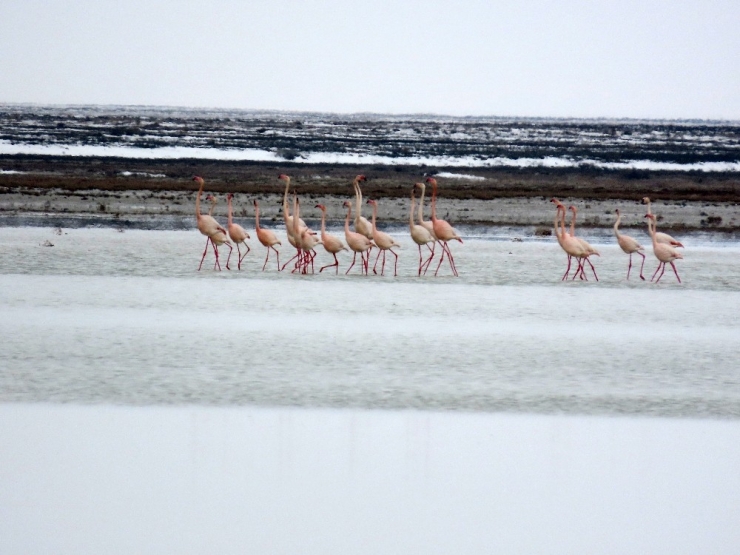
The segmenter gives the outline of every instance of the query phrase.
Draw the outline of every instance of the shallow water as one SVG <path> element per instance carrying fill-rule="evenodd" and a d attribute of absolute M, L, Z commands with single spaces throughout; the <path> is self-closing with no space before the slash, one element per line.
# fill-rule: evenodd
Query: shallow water
<path fill-rule="evenodd" d="M 740 543 L 738 503 L 740 496 L 740 421 L 577 416 L 436 413 L 432 412 L 202 407 L 96 407 L 0 404 L 0 552 L 25 554 L 172 553 L 344 554 L 361 553 L 488 554 L 492 553 L 733 554 Z"/>
<path fill-rule="evenodd" d="M 615 245 L 595 241 L 602 255 L 595 263 L 601 281 L 560 282 L 566 258 L 553 241 L 517 242 L 474 239 L 452 246 L 461 276 L 455 280 L 444 265 L 438 277 L 416 278 L 417 248 L 402 234 L 398 276 L 295 275 L 260 271 L 265 250 L 255 242 L 242 271 L 213 272 L 211 258 L 196 272 L 204 241 L 198 232 L 76 229 L 57 235 L 49 228 L 0 228 L 0 333 L 5 340 L 0 356 L 0 401 L 147 404 L 261 405 L 316 407 L 400 408 L 555 413 L 739 417 L 740 413 L 740 323 L 740 245 L 689 240 L 684 259 L 677 264 L 683 283 L 679 285 L 669 268 L 658 285 L 638 280 L 633 266 L 631 281 L 625 281 L 627 258 Z M 649 278 L 656 264 L 648 252 L 645 274 Z M 340 255 L 342 273 L 351 257 Z M 282 262 L 291 249 L 283 247 Z M 48 239 L 55 247 L 39 246 Z M 318 260 L 329 263 L 323 252 Z"/>

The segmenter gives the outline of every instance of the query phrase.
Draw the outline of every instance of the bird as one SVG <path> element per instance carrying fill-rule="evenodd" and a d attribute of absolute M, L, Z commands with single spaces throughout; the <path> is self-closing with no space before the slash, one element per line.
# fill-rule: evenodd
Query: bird
<path fill-rule="evenodd" d="M 279 258 L 279 251 L 275 249 L 275 245 L 281 245 L 281 243 L 276 236 L 271 230 L 265 229 L 260 227 L 259 218 L 259 208 L 258 201 L 254 199 L 253 203 L 255 210 L 255 224 L 257 237 L 261 244 L 267 248 L 267 252 L 264 264 L 263 265 L 262 271 L 264 271 L 269 258 L 271 248 L 276 253 L 277 265 L 278 270 L 280 269 Z"/>
<path fill-rule="evenodd" d="M 373 233 L 372 226 L 368 220 L 362 216 L 362 194 L 360 186 L 360 182 L 368 181 L 364 175 L 357 175 L 353 182 L 353 186 L 355 191 L 356 207 L 357 213 L 354 220 L 355 231 L 363 235 L 372 241 L 373 238 Z"/>
<path fill-rule="evenodd" d="M 641 251 L 645 249 L 633 238 L 629 236 L 620 233 L 618 229 L 621 221 L 621 214 L 618 208 L 616 210 L 617 218 L 613 227 L 615 236 L 620 247 L 625 253 L 629 254 L 629 263 L 627 275 L 627 279 L 628 281 L 632 264 L 632 254 L 635 253 L 642 257 L 642 262 L 640 270 L 640 277 L 644 282 L 643 269 L 646 256 Z"/>
<path fill-rule="evenodd" d="M 251 239 L 250 235 L 246 232 L 242 226 L 233 222 L 232 213 L 232 204 L 233 194 L 229 193 L 227 196 L 228 212 L 228 219 L 227 228 L 229 237 L 237 246 L 239 258 L 238 259 L 238 268 L 240 271 L 242 261 L 251 250 L 249 246 L 246 242 L 246 239 Z M 239 245 L 243 243 L 247 250 L 242 257 L 239 246 Z"/>
<path fill-rule="evenodd" d="M 425 183 L 423 182 L 415 184 L 422 189 L 418 209 L 418 216 L 419 224 L 427 230 L 434 239 L 432 246 L 432 252 L 424 270 L 424 274 L 425 274 L 434 257 L 435 252 L 438 241 L 438 239 L 434 234 L 433 225 L 431 221 L 424 220 L 423 214 L 425 190 Z"/>
<path fill-rule="evenodd" d="M 428 177 L 426 180 L 427 183 L 431 183 L 433 188 L 432 203 L 432 210 L 431 217 L 434 235 L 442 246 L 442 254 L 439 263 L 435 272 L 436 277 L 446 253 L 454 276 L 459 276 L 447 241 L 456 240 L 463 244 L 462 239 L 457 235 L 451 225 L 447 221 L 436 218 L 436 205 L 437 183 L 436 178 Z"/>
<path fill-rule="evenodd" d="M 233 251 L 227 233 L 219 230 L 210 237 L 212 243 L 216 246 L 216 250 L 221 246 L 225 244 L 230 250 L 229 255 L 227 258 L 226 269 L 230 270 L 229 263 L 230 257 Z M 210 194 L 206 197 L 211 203 L 211 207 L 209 211 L 209 217 L 213 215 L 218 199 L 214 195 Z M 217 266 L 220 271 L 220 264 L 218 264 L 218 256 L 217 261 L 214 265 L 215 270 Z"/>
<path fill-rule="evenodd" d="M 434 255 L 434 251 L 433 247 L 429 247 L 429 243 L 435 244 L 435 239 L 429 230 L 422 225 L 415 223 L 415 191 L 418 186 L 423 184 L 416 183 L 411 190 L 411 205 L 409 219 L 409 230 L 413 241 L 417 244 L 419 252 L 419 266 L 417 276 L 421 275 L 423 267 L 428 267 Z M 422 245 L 426 245 L 430 252 L 429 258 L 424 263 L 421 249 Z M 419 212 L 421 213 L 421 204 Z"/>
<path fill-rule="evenodd" d="M 204 260 L 207 253 L 209 244 L 212 246 L 216 259 L 216 263 L 214 267 L 220 268 L 219 258 L 217 244 L 213 239 L 220 233 L 225 237 L 227 232 L 211 215 L 204 215 L 200 213 L 200 200 L 204 187 L 204 179 L 199 176 L 194 176 L 192 180 L 199 184 L 199 189 L 197 195 L 195 208 L 197 228 L 201 233 L 207 237 L 206 245 L 199 266 L 198 271 L 200 271 Z M 220 235 L 217 239 L 221 240 Z"/>
<path fill-rule="evenodd" d="M 585 267 L 584 262 L 587 262 L 591 268 L 597 282 L 599 280 L 594 267 L 588 258 L 592 255 L 600 256 L 599 252 L 595 249 L 586 241 L 575 236 L 575 223 L 577 214 L 577 210 L 575 206 L 572 205 L 567 208 L 573 212 L 571 223 L 570 235 L 582 245 L 586 255 L 579 257 L 579 267 L 572 279 L 574 279 L 580 273 L 583 280 L 587 279 L 585 275 Z"/>
<path fill-rule="evenodd" d="M 651 283 L 655 278 L 659 270 L 661 270 L 655 282 L 658 283 L 662 276 L 665 270 L 665 264 L 669 262 L 673 270 L 679 283 L 682 283 L 677 271 L 674 261 L 679 259 L 683 259 L 683 255 L 672 246 L 665 243 L 661 243 L 657 241 L 657 233 L 655 229 L 656 223 L 654 214 L 646 214 L 644 218 L 648 218 L 648 230 L 651 236 L 654 254 L 659 261 L 659 264 L 651 279 Z"/>
<path fill-rule="evenodd" d="M 313 263 L 316 253 L 314 249 L 321 241 L 307 228 L 301 229 L 299 220 L 300 208 L 298 198 L 294 193 L 293 208 L 293 235 L 299 250 L 299 257 L 293 272 L 298 271 L 306 275 L 308 264 L 311 264 L 312 274 L 313 272 Z"/>
<path fill-rule="evenodd" d="M 554 222 L 556 234 L 558 234 L 557 228 L 559 224 L 561 228 L 558 237 L 559 243 L 563 249 L 568 255 L 568 268 L 561 281 L 567 278 L 570 268 L 571 259 L 574 257 L 579 259 L 579 268 L 574 275 L 573 279 L 578 275 L 579 271 L 583 272 L 580 260 L 587 256 L 587 251 L 582 242 L 567 232 L 565 226 L 565 215 L 566 209 L 564 205 L 558 201 L 556 204 L 556 214 Z M 580 279 L 586 279 L 582 275 Z"/>
<path fill-rule="evenodd" d="M 345 238 L 348 246 L 354 253 L 352 264 L 345 273 L 346 276 L 355 264 L 357 253 L 361 253 L 362 266 L 365 274 L 367 274 L 368 268 L 368 261 L 365 260 L 365 252 L 372 248 L 373 242 L 364 235 L 350 230 L 349 227 L 349 223 L 351 216 L 351 203 L 348 201 L 344 201 L 343 206 L 347 208 L 348 212 L 345 221 L 344 232 L 345 230 Z"/>
<path fill-rule="evenodd" d="M 376 225 L 377 211 L 377 201 L 372 199 L 366 201 L 373 206 L 372 225 L 372 229 L 373 241 L 379 250 L 374 266 L 373 271 L 377 275 L 376 268 L 381 252 L 383 256 L 383 260 L 381 270 L 381 275 L 384 275 L 384 270 L 386 255 L 386 251 L 390 252 L 395 256 L 394 271 L 394 276 L 397 276 L 397 269 L 398 255 L 391 249 L 395 246 L 400 248 L 400 245 L 394 241 L 392 237 L 386 233 L 378 230 Z"/>
<path fill-rule="evenodd" d="M 565 238 L 570 236 L 565 229 L 564 223 L 565 207 L 557 198 L 552 198 L 550 202 L 554 203 L 556 206 L 556 216 L 554 222 L 554 229 L 558 242 L 561 247 L 567 254 L 567 266 L 566 271 L 560 281 L 566 280 L 569 274 L 572 262 L 572 256 L 566 249 L 564 245 Z M 563 221 L 560 220 L 561 210 L 562 209 Z M 557 229 L 561 226 L 561 230 Z"/>
<path fill-rule="evenodd" d="M 320 209 L 322 213 L 321 228 L 321 239 L 323 246 L 327 253 L 331 254 L 334 258 L 334 263 L 321 267 L 319 273 L 320 273 L 325 269 L 331 267 L 336 267 L 336 272 L 338 275 L 338 260 L 336 255 L 343 250 L 347 250 L 347 247 L 342 243 L 340 239 L 327 233 L 325 225 L 326 215 L 326 206 L 322 204 L 318 204 L 314 207 Z"/>
<path fill-rule="evenodd" d="M 668 234 L 661 232 L 656 232 L 655 235 L 656 241 L 659 243 L 667 244 L 674 247 L 683 247 L 682 243 L 678 241 Z M 643 204 L 647 204 L 647 214 L 650 215 L 652 214 L 651 209 L 651 202 L 649 197 L 643 197 L 642 202 Z"/>
<path fill-rule="evenodd" d="M 286 186 L 284 194 L 282 208 L 288 242 L 296 249 L 296 254 L 278 269 L 281 271 L 291 262 L 296 259 L 299 259 L 295 266 L 297 266 L 300 262 L 301 249 L 299 247 L 294 234 L 294 217 L 289 213 L 288 196 L 290 185 L 290 177 L 285 174 L 280 174 L 278 178 L 286 183 Z M 305 223 L 302 219 L 298 218 L 299 230 L 308 229 Z"/>

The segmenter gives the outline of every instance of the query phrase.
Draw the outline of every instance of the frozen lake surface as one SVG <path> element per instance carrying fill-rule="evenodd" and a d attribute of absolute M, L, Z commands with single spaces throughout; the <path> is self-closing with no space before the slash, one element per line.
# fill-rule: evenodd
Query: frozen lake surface
<path fill-rule="evenodd" d="M 606 235 L 589 236 L 602 253 L 596 264 L 601 282 L 560 282 L 566 259 L 553 240 L 513 242 L 499 236 L 452 245 L 461 277 L 416 278 L 417 249 L 403 233 L 399 277 L 314 275 L 260 272 L 265 250 L 255 242 L 242 272 L 196 271 L 204 240 L 196 231 L 151 231 L 100 229 L 0 228 L 0 552 L 17 553 L 492 553 L 735 553 L 740 542 L 740 323 L 740 245 L 687 237 L 686 259 L 678 262 L 683 285 L 667 272 L 659 285 L 625 279 L 627 258 Z M 649 252 L 645 273 L 650 276 L 656 264 Z M 342 272 L 350 257 L 340 256 Z"/>

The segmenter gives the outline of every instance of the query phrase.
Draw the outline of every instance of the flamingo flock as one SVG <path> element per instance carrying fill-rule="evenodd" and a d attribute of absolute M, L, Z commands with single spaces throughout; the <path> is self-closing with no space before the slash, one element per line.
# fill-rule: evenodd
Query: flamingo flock
<path fill-rule="evenodd" d="M 333 258 L 333 262 L 320 267 L 318 273 L 333 267 L 339 274 L 339 260 L 336 255 L 343 251 L 351 251 L 354 255 L 351 263 L 344 273 L 349 274 L 357 264 L 361 275 L 369 275 L 372 250 L 377 250 L 372 268 L 374 274 L 384 275 L 387 255 L 393 255 L 393 276 L 398 276 L 398 249 L 402 246 L 390 235 L 378 229 L 378 201 L 371 198 L 367 202 L 373 210 L 370 222 L 362 214 L 363 201 L 361 185 L 367 178 L 359 174 L 352 182 L 355 212 L 353 217 L 353 203 L 349 200 L 342 202 L 347 211 L 344 223 L 345 242 L 326 231 L 326 206 L 318 203 L 313 207 L 321 212 L 320 233 L 310 229 L 302 218 L 300 200 L 296 192 L 290 193 L 290 176 L 281 173 L 277 178 L 285 184 L 282 206 L 286 235 L 289 243 L 296 251 L 292 258 L 281 266 L 277 246 L 283 245 L 273 231 L 261 227 L 259 203 L 254 199 L 256 237 L 266 251 L 262 272 L 267 269 L 271 253 L 275 252 L 276 270 L 283 271 L 293 262 L 291 273 L 307 274 L 315 272 L 316 247 L 320 246 Z M 417 276 L 427 275 L 439 247 L 440 253 L 434 274 L 438 275 L 446 258 L 453 277 L 459 275 L 450 246 L 451 241 L 464 242 L 450 223 L 437 217 L 437 180 L 430 176 L 423 182 L 416 183 L 410 188 L 409 235 L 418 248 Z M 217 200 L 212 194 L 205 198 L 212 204 L 208 215 L 201 214 L 201 198 L 204 188 L 204 179 L 196 175 L 193 179 L 199 186 L 195 206 L 197 228 L 207 238 L 198 269 L 200 271 L 210 248 L 215 255 L 214 270 L 221 270 L 219 248 L 225 245 L 229 250 L 225 269 L 230 270 L 230 259 L 233 252 L 232 242 L 237 248 L 237 269 L 241 270 L 242 263 L 251 250 L 247 242 L 251 237 L 243 227 L 233 221 L 233 193 L 227 194 L 228 222 L 225 228 L 212 216 Z M 599 257 L 600 253 L 584 239 L 576 236 L 577 207 L 567 206 L 554 197 L 551 201 L 555 205 L 554 232 L 559 245 L 567 254 L 567 267 L 560 280 L 589 280 L 585 269 L 589 268 L 595 280 L 600 281 L 591 257 Z M 651 209 L 650 199 L 645 197 L 642 202 L 648 206 L 645 217 L 658 265 L 650 281 L 659 282 L 665 271 L 666 264 L 670 264 L 677 280 L 682 283 L 674 262 L 684 257 L 676 249 L 684 246 L 670 235 L 656 231 L 657 220 Z M 629 258 L 626 279 L 630 277 L 633 254 L 642 257 L 639 274 L 640 280 L 645 280 L 643 273 L 646 258 L 643 246 L 635 239 L 618 231 L 622 216 L 620 210 L 616 209 L 616 220 L 613 227 L 618 246 Z M 424 200 L 427 184 L 432 187 L 430 220 L 424 220 Z M 571 212 L 570 225 L 566 227 L 566 214 Z M 575 272 L 570 276 L 574 258 L 576 262 Z"/>

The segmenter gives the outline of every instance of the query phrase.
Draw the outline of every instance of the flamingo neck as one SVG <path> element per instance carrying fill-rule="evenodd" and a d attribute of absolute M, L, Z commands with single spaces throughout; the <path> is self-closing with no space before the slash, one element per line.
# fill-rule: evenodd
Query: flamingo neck
<path fill-rule="evenodd" d="M 321 230 L 322 239 L 323 241 L 326 233 L 325 226 L 326 214 L 325 210 L 321 210 L 322 213 Z"/>
<path fill-rule="evenodd" d="M 256 230 L 260 231 L 259 214 L 259 209 L 258 205 L 255 205 L 255 226 Z"/>
<path fill-rule="evenodd" d="M 613 227 L 615 236 L 618 238 L 620 234 L 619 233 L 618 228 L 620 224 L 621 220 L 621 213 L 617 215 L 617 218 L 615 223 Z"/>
<path fill-rule="evenodd" d="M 202 193 L 203 193 L 204 183 L 205 182 L 201 181 L 196 199 L 196 204 L 195 209 L 196 215 L 196 219 L 200 219 L 201 215 L 200 208 L 200 201 Z"/>
<path fill-rule="evenodd" d="M 436 182 L 433 182 L 433 191 L 431 205 L 431 217 L 432 221 L 433 221 L 437 220 L 436 213 L 436 204 L 437 186 Z"/>
<path fill-rule="evenodd" d="M 228 225 L 231 226 L 233 222 L 232 217 L 232 200 L 230 197 L 228 200 L 227 198 L 228 204 L 228 216 L 227 221 L 228 219 Z"/>
<path fill-rule="evenodd" d="M 419 202 L 418 211 L 418 217 L 419 221 L 423 226 L 423 210 L 425 191 L 425 186 L 422 182 L 421 187 L 421 194 Z"/>
<path fill-rule="evenodd" d="M 409 223 L 410 229 L 413 229 L 414 225 L 414 219 L 415 201 L 414 194 L 412 190 L 411 197 L 411 206 L 409 219 Z"/>
<path fill-rule="evenodd" d="M 290 182 L 290 178 L 286 176 L 285 182 L 286 180 L 286 186 L 284 194 L 283 204 L 283 208 L 284 218 L 287 222 L 288 216 L 289 218 L 288 203 L 288 197 Z"/>
<path fill-rule="evenodd" d="M 345 221 L 345 233 L 349 233 L 349 223 L 351 216 L 351 204 L 348 204 L 348 212 Z"/>

